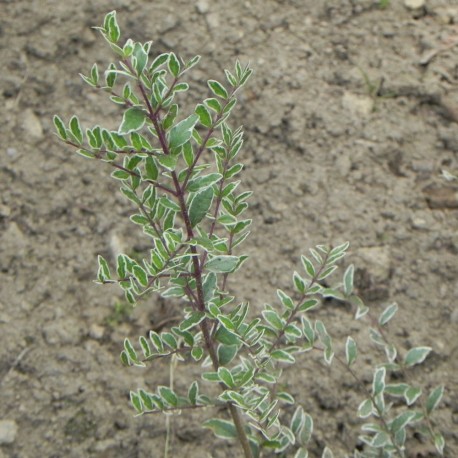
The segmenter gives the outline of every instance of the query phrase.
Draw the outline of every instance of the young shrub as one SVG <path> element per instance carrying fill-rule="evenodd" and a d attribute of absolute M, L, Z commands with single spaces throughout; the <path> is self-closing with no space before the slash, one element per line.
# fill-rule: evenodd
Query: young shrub
<path fill-rule="evenodd" d="M 430 418 L 445 390 L 440 386 L 426 393 L 406 376 L 409 367 L 422 363 L 431 351 L 429 347 L 412 348 L 403 357 L 386 336 L 385 327 L 398 310 L 395 304 L 388 307 L 371 328 L 371 338 L 385 353 L 386 361 L 374 367 L 372 388 L 365 387 L 353 369 L 357 356 L 357 343 L 349 335 L 343 356 L 336 354 L 333 340 L 322 321 L 313 319 L 312 312 L 322 298 L 332 297 L 355 305 L 357 320 L 367 315 L 368 309 L 353 291 L 353 265 L 347 269 L 341 282 L 331 288 L 324 285 L 348 250 L 348 242 L 334 247 L 320 245 L 310 251 L 310 257 L 302 256 L 303 272 L 292 274 L 292 294 L 277 289 L 277 305 L 266 305 L 258 317 L 251 317 L 248 303 L 239 303 L 227 289 L 228 277 L 242 267 L 247 258 L 239 249 L 250 233 L 251 220 L 245 216 L 251 191 L 241 191 L 239 175 L 243 168 L 240 157 L 243 140 L 242 128 L 231 128 L 228 121 L 237 101 L 237 96 L 252 74 L 252 69 L 236 61 L 233 71 L 225 70 L 225 82 L 208 80 L 209 96 L 196 105 L 193 112 L 184 114 L 180 110 L 180 100 L 189 88 L 184 76 L 200 61 L 199 55 L 185 62 L 172 52 L 153 55 L 151 42 L 139 43 L 129 39 L 122 43 L 115 11 L 108 14 L 99 30 L 119 60 L 101 72 L 95 63 L 89 75 L 80 75 L 90 86 L 108 93 L 111 100 L 122 108 L 123 114 L 117 131 L 98 126 L 83 129 L 76 115 L 67 124 L 58 116 L 53 116 L 57 135 L 84 157 L 104 163 L 113 168 L 112 177 L 119 182 L 121 192 L 134 208 L 130 220 L 150 238 L 151 248 L 140 261 L 121 253 L 112 268 L 102 256 L 98 257 L 97 281 L 101 284 L 118 283 L 128 303 L 133 304 L 148 292 L 181 299 L 182 317 L 179 324 L 161 333 L 151 331 L 134 342 L 126 338 L 121 356 L 122 364 L 142 367 L 164 356 L 179 362 L 194 362 L 202 367 L 201 380 L 193 380 L 186 391 L 178 393 L 168 386 L 158 386 L 153 393 L 142 389 L 130 392 L 130 400 L 137 414 L 181 411 L 211 406 L 226 406 L 229 416 L 209 418 L 202 424 L 220 438 L 239 441 L 244 457 L 259 457 L 266 449 L 285 456 L 306 457 L 313 430 L 313 419 L 290 393 L 277 390 L 283 374 L 307 352 L 318 349 L 328 365 L 337 360 L 357 381 L 365 393 L 357 414 L 365 421 L 362 431 L 363 452 L 355 452 L 355 456 L 373 457 L 405 456 L 407 430 L 413 428 L 432 438 L 439 453 L 443 452 L 445 442 Z M 388 376 L 392 371 L 402 374 L 402 383 L 391 383 Z M 208 395 L 208 384 L 219 386 L 219 396 Z M 391 398 L 402 399 L 405 408 L 393 408 Z M 292 418 L 287 418 L 283 411 L 287 405 L 294 406 Z M 322 457 L 332 457 L 331 449 L 326 447 Z"/>

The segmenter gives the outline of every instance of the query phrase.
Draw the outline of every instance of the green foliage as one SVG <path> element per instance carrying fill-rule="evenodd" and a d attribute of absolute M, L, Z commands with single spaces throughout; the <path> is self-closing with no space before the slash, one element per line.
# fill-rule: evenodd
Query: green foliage
<path fill-rule="evenodd" d="M 134 305 L 148 292 L 182 300 L 183 314 L 179 324 L 160 333 L 153 331 L 133 341 L 126 337 L 121 355 L 122 364 L 142 367 L 160 358 L 172 358 L 182 363 L 202 362 L 201 381 L 193 380 L 185 393 L 178 393 L 172 387 L 158 386 L 152 393 L 141 389 L 130 392 L 131 404 L 138 415 L 154 412 L 169 412 L 212 406 L 226 406 L 231 418 L 210 418 L 202 424 L 220 438 L 240 441 L 245 457 L 260 456 L 263 449 L 287 456 L 307 457 L 314 426 L 313 419 L 288 391 L 279 389 L 283 374 L 312 350 L 320 352 L 326 364 L 340 363 L 361 386 L 365 394 L 356 414 L 363 420 L 360 450 L 354 456 L 404 456 L 409 429 L 430 436 L 440 454 L 445 442 L 430 418 L 444 394 L 442 385 L 423 395 L 423 389 L 408 380 L 407 370 L 425 361 L 431 351 L 430 347 L 420 346 L 410 349 L 402 358 L 400 350 L 385 336 L 385 329 L 398 310 L 397 304 L 389 305 L 372 324 L 369 337 L 383 352 L 383 360 L 374 369 L 372 387 L 368 390 L 356 375 L 359 343 L 348 335 L 343 352 L 335 343 L 324 322 L 313 317 L 313 312 L 324 298 L 334 298 L 354 306 L 356 319 L 362 319 L 370 311 L 354 291 L 354 266 L 347 267 L 340 282 L 330 280 L 348 251 L 349 243 L 332 246 L 319 245 L 301 257 L 303 272 L 294 272 L 289 290 L 278 289 L 276 304 L 266 304 L 259 316 L 253 318 L 248 304 L 237 302 L 228 291 L 228 276 L 240 269 L 248 257 L 237 251 L 249 234 L 250 220 L 245 217 L 251 192 L 240 190 L 238 176 L 244 166 L 237 159 L 243 144 L 243 130 L 231 128 L 227 121 L 236 103 L 238 94 L 253 72 L 236 61 L 233 71 L 225 70 L 226 83 L 208 80 L 210 97 L 203 99 L 187 117 L 180 114 L 180 96 L 190 88 L 182 78 L 199 60 L 199 55 L 186 62 L 170 52 L 151 57 L 151 42 L 137 43 L 129 39 L 122 45 L 115 12 L 110 12 L 98 29 L 118 58 L 118 63 L 111 63 L 102 75 L 95 64 L 83 80 L 91 86 L 107 92 L 113 102 L 124 109 L 119 129 L 114 131 L 98 126 L 82 130 L 78 117 L 73 116 L 67 126 L 57 114 L 53 119 L 58 137 L 86 157 L 104 162 L 115 168 L 111 176 L 121 184 L 120 190 L 135 210 L 129 219 L 151 239 L 151 249 L 135 259 L 121 253 L 111 269 L 107 260 L 98 256 L 97 283 L 118 283 L 128 303 Z M 221 388 L 217 397 L 205 393 L 210 382 Z M 322 457 L 333 457 L 330 448 L 325 448 Z M 391 373 L 396 375 L 400 383 L 392 383 Z M 392 398 L 398 401 L 393 409 Z"/>

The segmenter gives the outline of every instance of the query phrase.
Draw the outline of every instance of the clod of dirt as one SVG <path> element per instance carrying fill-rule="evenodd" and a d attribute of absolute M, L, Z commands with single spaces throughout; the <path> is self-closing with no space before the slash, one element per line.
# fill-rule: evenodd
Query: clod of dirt
<path fill-rule="evenodd" d="M 429 207 L 432 209 L 454 209 L 458 208 L 458 187 L 430 185 L 422 189 Z"/>
<path fill-rule="evenodd" d="M 5 444 L 12 444 L 15 440 L 17 434 L 18 428 L 16 422 L 13 420 L 0 420 L 0 445 Z"/>

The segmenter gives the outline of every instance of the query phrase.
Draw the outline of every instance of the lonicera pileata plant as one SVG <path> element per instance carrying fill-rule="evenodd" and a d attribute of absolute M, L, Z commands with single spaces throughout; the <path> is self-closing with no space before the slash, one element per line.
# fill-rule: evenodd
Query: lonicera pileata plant
<path fill-rule="evenodd" d="M 84 157 L 105 163 L 113 169 L 112 177 L 120 182 L 120 191 L 135 209 L 130 220 L 151 239 L 151 248 L 140 262 L 123 253 L 117 256 L 115 274 L 111 273 L 108 262 L 99 255 L 98 283 L 118 283 L 130 304 L 155 295 L 182 300 L 182 320 L 168 331 L 140 336 L 136 344 L 126 338 L 120 360 L 126 365 L 146 366 L 159 358 L 169 357 L 186 364 L 195 363 L 201 366 L 201 380 L 192 380 L 186 393 L 177 393 L 169 386 L 158 386 L 156 392 L 131 391 L 130 400 L 137 414 L 157 412 L 178 412 L 212 406 L 226 406 L 228 415 L 223 418 L 211 418 L 202 423 L 219 437 L 238 441 L 245 457 L 257 457 L 268 451 L 285 456 L 308 457 L 307 449 L 313 430 L 313 421 L 291 394 L 278 388 L 284 371 L 302 362 L 305 353 L 315 350 L 322 352 L 326 364 L 337 360 L 360 385 L 364 396 L 357 415 L 365 420 L 355 457 L 403 457 L 412 429 L 431 439 L 440 454 L 444 450 L 444 440 L 431 421 L 431 414 L 440 402 L 444 390 L 441 385 L 426 394 L 407 376 L 408 368 L 424 361 L 431 351 L 430 347 L 414 347 L 402 356 L 386 335 L 385 327 L 397 310 L 397 304 L 389 305 L 378 318 L 369 323 L 371 340 L 384 351 L 386 360 L 375 366 L 371 388 L 361 382 L 354 367 L 358 347 L 352 337 L 347 338 L 344 355 L 335 354 L 332 340 L 322 320 L 314 320 L 311 315 L 321 298 L 331 297 L 353 304 L 357 320 L 367 316 L 368 309 L 353 291 L 353 266 L 348 267 L 341 282 L 329 289 L 323 281 L 333 274 L 348 248 L 348 242 L 334 247 L 319 245 L 310 251 L 310 257 L 302 256 L 303 272 L 293 272 L 291 293 L 277 289 L 278 305 L 265 305 L 259 317 L 251 317 L 248 303 L 239 303 L 228 288 L 228 278 L 242 267 L 247 257 L 238 251 L 249 235 L 250 220 L 245 217 L 251 192 L 241 188 L 239 177 L 243 167 L 239 159 L 243 141 L 243 128 L 231 128 L 228 121 L 237 101 L 237 96 L 252 74 L 252 69 L 236 61 L 233 71 L 225 70 L 226 83 L 208 80 L 209 95 L 189 114 L 180 113 L 180 100 L 189 88 L 184 76 L 200 61 L 199 55 L 185 62 L 172 52 L 153 55 L 152 42 L 140 43 L 128 39 L 122 44 L 115 12 L 110 12 L 98 29 L 118 58 L 101 75 L 96 63 L 83 81 L 104 92 L 124 111 L 118 129 L 114 131 L 98 126 L 82 130 L 78 117 L 73 116 L 67 126 L 58 115 L 54 117 L 57 136 Z M 219 395 L 209 395 L 208 383 L 219 387 Z M 325 447 L 323 456 L 332 457 L 331 448 Z M 390 373 L 397 373 L 397 380 L 391 381 Z"/>

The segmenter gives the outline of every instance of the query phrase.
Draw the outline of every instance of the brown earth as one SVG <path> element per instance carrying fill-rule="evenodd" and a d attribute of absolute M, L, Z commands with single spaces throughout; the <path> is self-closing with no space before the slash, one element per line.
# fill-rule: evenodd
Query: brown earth
<path fill-rule="evenodd" d="M 172 50 L 187 58 L 200 53 L 204 58 L 192 76 L 191 103 L 207 93 L 206 78 L 223 78 L 223 68 L 232 66 L 236 57 L 252 65 L 256 71 L 236 110 L 234 122 L 243 123 L 246 131 L 244 187 L 254 190 L 250 216 L 254 219 L 253 234 L 246 246 L 251 258 L 233 283 L 234 290 L 257 307 L 274 300 L 276 287 L 290 288 L 292 270 L 300 268 L 299 255 L 317 244 L 351 241 L 351 252 L 344 264 L 357 264 L 357 287 L 376 313 L 393 300 L 400 305 L 399 315 L 390 330 L 402 350 L 418 345 L 430 345 L 435 351 L 412 376 L 428 390 L 442 382 L 447 390 L 435 418 L 447 441 L 446 457 L 458 457 L 458 339 L 457 184 L 442 177 L 440 171 L 458 172 L 458 5 L 452 0 L 427 0 L 424 8 L 412 12 L 399 0 L 382 10 L 377 0 L 138 1 L 2 1 L 0 7 L 1 102 L 0 211 L 0 387 L 0 457 L 34 458 L 39 457 L 163 457 L 166 423 L 163 416 L 134 417 L 128 402 L 128 390 L 168 383 L 168 366 L 161 363 L 145 370 L 124 368 L 117 362 L 124 336 L 135 337 L 177 312 L 159 300 L 129 311 L 118 289 L 94 285 L 96 254 L 110 255 L 119 248 L 132 252 L 146 249 L 146 240 L 137 237 L 126 217 L 131 208 L 120 196 L 106 168 L 76 156 L 53 137 L 52 116 L 55 112 L 67 119 L 76 112 L 85 125 L 100 124 L 113 128 L 119 125 L 120 111 L 84 85 L 77 72 L 87 72 L 94 61 L 105 66 L 112 57 L 91 26 L 100 24 L 105 13 L 115 8 L 124 34 L 136 40 L 155 40 L 155 53 Z M 329 369 L 307 356 L 286 376 L 291 390 L 314 417 L 316 433 L 309 452 L 316 457 L 327 443 L 338 457 L 349 455 L 357 442 L 359 424 L 354 413 L 364 393 L 336 366 Z M 171 417 L 171 456 L 218 457 L 240 456 L 238 447 L 216 441 L 195 422 L 200 416 Z M 317 312 L 341 343 L 348 334 L 365 337 L 349 308 L 330 302 Z M 176 390 L 184 389 L 198 369 L 187 365 L 175 372 Z M 368 346 L 359 369 L 362 379 L 370 381 L 370 368 L 379 358 Z M 413 438 L 411 457 L 435 456 L 434 452 Z"/>

